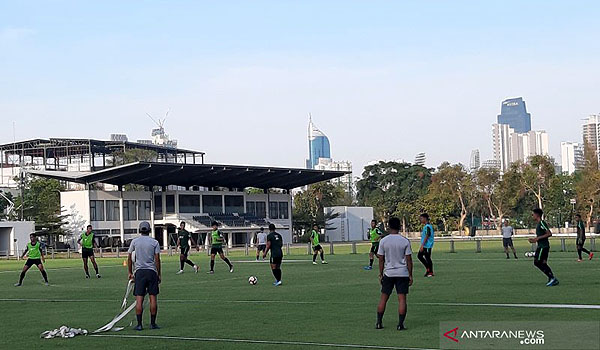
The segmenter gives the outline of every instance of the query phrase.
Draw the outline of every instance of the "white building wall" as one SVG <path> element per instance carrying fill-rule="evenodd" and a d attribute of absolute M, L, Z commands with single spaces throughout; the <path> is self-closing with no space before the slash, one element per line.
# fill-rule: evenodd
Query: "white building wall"
<path fill-rule="evenodd" d="M 0 255 L 4 255 L 8 253 L 9 255 L 14 256 L 22 253 L 29 241 L 29 234 L 35 231 L 35 223 L 32 221 L 0 221 Z"/>
<path fill-rule="evenodd" d="M 326 224 L 328 228 L 325 233 L 327 241 L 334 242 L 340 242 L 361 241 L 366 239 L 366 233 L 370 227 L 370 223 L 373 218 L 373 207 L 355 207 L 337 206 L 324 208 L 325 214 L 338 214 L 338 217 L 329 220 Z"/>

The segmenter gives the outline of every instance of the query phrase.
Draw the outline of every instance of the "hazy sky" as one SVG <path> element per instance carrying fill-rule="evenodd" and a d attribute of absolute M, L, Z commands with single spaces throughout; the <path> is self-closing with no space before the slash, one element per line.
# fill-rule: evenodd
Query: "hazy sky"
<path fill-rule="evenodd" d="M 427 166 L 437 166 L 443 159 L 468 164 L 471 149 L 480 148 L 483 160 L 491 158 L 491 129 L 503 98 L 523 96 L 532 115 L 533 128 L 549 131 L 552 156 L 560 157 L 560 141 L 581 141 L 581 119 L 600 110 L 600 2 L 594 1 L 188 1 L 0 1 L 0 143 L 13 141 L 12 122 L 16 121 L 16 139 L 58 137 L 108 138 L 110 133 L 125 133 L 132 139 L 148 138 L 152 124 L 145 111 L 158 117 L 171 110 L 165 129 L 182 147 L 207 151 L 207 162 L 292 166 L 303 166 L 307 153 L 307 124 L 309 111 L 316 125 L 330 137 L 333 159 L 353 161 L 357 176 L 368 161 L 379 159 L 413 159 L 416 152 L 427 152 Z"/>

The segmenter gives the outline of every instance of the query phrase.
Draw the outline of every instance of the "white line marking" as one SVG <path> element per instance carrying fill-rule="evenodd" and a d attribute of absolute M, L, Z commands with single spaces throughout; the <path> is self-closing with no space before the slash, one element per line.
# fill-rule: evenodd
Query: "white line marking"
<path fill-rule="evenodd" d="M 322 343 L 291 341 L 263 340 L 241 339 L 213 338 L 191 337 L 163 336 L 128 335 L 92 334 L 88 336 L 97 337 L 128 338 L 137 339 L 151 339 L 174 340 L 210 342 L 218 342 L 241 343 L 258 344 L 281 345 L 312 346 L 326 347 L 347 348 L 373 349 L 390 350 L 439 350 L 437 349 L 423 348 L 405 347 L 383 346 L 371 345 L 349 344 Z"/>
<path fill-rule="evenodd" d="M 600 310 L 600 305 L 590 304 L 534 304 L 516 303 L 512 304 L 504 303 L 454 303 L 432 302 L 414 302 L 410 305 L 451 306 L 467 306 L 490 307 L 505 307 L 528 308 L 543 308 L 566 309 L 583 309 Z M 103 299 L 70 299 L 39 299 L 17 298 L 0 298 L 0 302 L 46 302 L 69 303 L 67 302 L 80 303 L 115 302 L 119 300 Z M 227 303 L 248 304 L 283 304 L 318 305 L 322 304 L 321 302 L 305 301 L 273 300 L 228 300 Z M 197 303 L 211 303 L 211 301 L 203 300 L 159 299 L 159 303 L 188 303 L 192 302 Z M 328 304 L 356 305 L 358 304 L 371 305 L 371 302 L 332 302 Z"/>

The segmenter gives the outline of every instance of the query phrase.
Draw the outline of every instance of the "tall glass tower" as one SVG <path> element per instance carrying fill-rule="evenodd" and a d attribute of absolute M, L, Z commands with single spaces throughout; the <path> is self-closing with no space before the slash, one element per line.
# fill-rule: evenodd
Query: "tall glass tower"
<path fill-rule="evenodd" d="M 530 113 L 527 113 L 525 102 L 521 97 L 504 100 L 502 103 L 501 112 L 502 113 L 497 116 L 498 124 L 507 124 L 517 133 L 526 133 L 531 131 L 531 117 Z"/>
<path fill-rule="evenodd" d="M 318 163 L 320 158 L 331 158 L 330 149 L 330 145 L 329 140 L 326 135 L 315 126 L 312 121 L 312 118 L 309 118 L 308 135 L 309 153 L 309 157 L 306 163 L 306 167 L 313 170 Z"/>

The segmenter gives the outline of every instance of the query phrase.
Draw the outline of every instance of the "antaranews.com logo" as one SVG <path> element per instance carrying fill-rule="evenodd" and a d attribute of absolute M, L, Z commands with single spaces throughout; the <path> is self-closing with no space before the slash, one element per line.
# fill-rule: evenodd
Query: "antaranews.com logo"
<path fill-rule="evenodd" d="M 596 321 L 588 322 L 520 322 L 440 322 L 440 349 L 556 349 L 567 350 L 600 349 L 600 322 Z"/>

